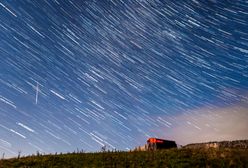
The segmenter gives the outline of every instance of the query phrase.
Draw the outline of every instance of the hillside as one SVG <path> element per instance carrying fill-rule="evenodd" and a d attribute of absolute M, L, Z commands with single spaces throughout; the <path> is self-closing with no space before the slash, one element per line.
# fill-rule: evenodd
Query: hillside
<path fill-rule="evenodd" d="M 183 147 L 186 148 L 194 149 L 201 148 L 226 148 L 243 149 L 248 149 L 248 140 L 238 140 L 234 141 L 222 141 L 218 142 L 216 141 L 212 142 L 200 143 L 189 144 Z"/>
<path fill-rule="evenodd" d="M 183 149 L 177 149 L 163 150 L 153 151 L 119 152 L 110 152 L 88 153 L 75 153 L 55 155 L 34 156 L 30 156 L 21 158 L 17 158 L 5 160 L 0 160 L 0 168 L 9 168 L 20 167 L 25 168 L 32 167 L 36 168 L 41 167 L 65 168 L 70 167 L 83 167 L 88 168 L 113 167 L 120 168 L 129 167 L 135 168 L 144 167 L 142 168 L 157 167 L 159 168 L 164 167 L 230 167 L 248 167 L 248 149 L 218 149 L 214 148 L 204 149 L 203 148 L 193 149 L 181 148 Z"/>

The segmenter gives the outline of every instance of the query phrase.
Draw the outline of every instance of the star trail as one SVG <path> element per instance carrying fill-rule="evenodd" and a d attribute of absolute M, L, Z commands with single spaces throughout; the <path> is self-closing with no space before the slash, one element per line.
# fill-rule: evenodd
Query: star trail
<path fill-rule="evenodd" d="M 21 150 L 22 156 L 38 152 L 43 153 L 70 152 L 80 149 L 90 152 L 99 150 L 106 145 L 109 149 L 128 150 L 145 143 L 147 138 L 154 137 L 175 140 L 179 145 L 197 141 L 248 139 L 248 2 L 244 0 L 180 0 L 176 1 L 166 0 L 14 0 L 0 0 L 0 155 L 4 154 L 8 157 L 16 157 Z"/>

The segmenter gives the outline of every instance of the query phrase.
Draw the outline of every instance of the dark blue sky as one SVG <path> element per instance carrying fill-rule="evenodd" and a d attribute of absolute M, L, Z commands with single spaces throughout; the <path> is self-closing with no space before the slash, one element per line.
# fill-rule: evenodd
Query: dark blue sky
<path fill-rule="evenodd" d="M 102 145 L 123 150 L 144 144 L 147 137 L 152 136 L 176 140 L 180 144 L 191 142 L 181 141 L 177 134 L 189 125 L 198 128 L 193 133 L 208 127 L 210 132 L 219 130 L 218 134 L 225 132 L 222 139 L 248 138 L 235 135 L 216 126 L 215 115 L 224 118 L 230 115 L 219 111 L 234 111 L 237 117 L 237 121 L 246 125 L 247 121 L 240 119 L 247 117 L 248 73 L 248 2 L 239 0 L 233 1 L 220 1 L 216 0 L 201 1 L 195 0 L 189 1 L 145 0 L 111 1 L 41 0 L 2 0 L 0 5 L 0 154 L 5 153 L 9 156 L 15 156 L 20 149 L 24 154 L 34 153 L 38 150 L 45 153 L 74 151 L 78 148 L 88 151 L 98 151 Z M 184 114 L 196 117 L 194 124 L 190 121 L 182 119 Z M 203 123 L 198 122 L 197 115 L 210 114 Z M 207 141 L 214 138 L 210 136 L 200 140 Z M 242 133 L 241 128 L 237 128 L 236 132 Z M 237 111 L 236 107 L 243 107 Z M 39 91 L 37 95 L 37 82 Z"/>

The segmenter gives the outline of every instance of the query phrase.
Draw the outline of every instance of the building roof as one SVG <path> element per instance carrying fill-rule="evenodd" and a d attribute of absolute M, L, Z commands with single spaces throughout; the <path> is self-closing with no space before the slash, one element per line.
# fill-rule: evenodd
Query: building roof
<path fill-rule="evenodd" d="M 176 141 L 167 140 L 155 138 L 150 138 L 146 141 L 149 143 L 161 143 L 170 142 L 174 142 Z"/>

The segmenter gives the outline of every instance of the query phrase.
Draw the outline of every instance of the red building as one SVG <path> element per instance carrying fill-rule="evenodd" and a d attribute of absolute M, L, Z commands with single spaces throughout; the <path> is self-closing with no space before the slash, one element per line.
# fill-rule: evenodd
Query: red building
<path fill-rule="evenodd" d="M 164 149 L 176 148 L 177 146 L 175 141 L 166 140 L 162 139 L 154 138 L 149 138 L 147 141 L 148 150 L 151 150 Z"/>

